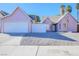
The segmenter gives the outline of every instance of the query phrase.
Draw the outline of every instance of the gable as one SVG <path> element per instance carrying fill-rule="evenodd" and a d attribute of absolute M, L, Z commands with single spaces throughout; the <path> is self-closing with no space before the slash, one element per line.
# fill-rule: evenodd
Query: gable
<path fill-rule="evenodd" d="M 67 13 L 60 18 L 59 19 L 57 23 L 59 23 L 61 21 L 66 21 L 64 19 L 75 22 L 76 24 L 77 22 L 77 20 L 69 13 Z"/>
<path fill-rule="evenodd" d="M 24 21 L 28 21 L 26 22 L 33 20 L 22 10 L 20 9 L 22 8 L 17 7 L 13 13 L 11 15 L 4 18 L 2 19 L 9 22 L 13 22 L 18 21 L 19 22 Z"/>
<path fill-rule="evenodd" d="M 57 30 L 60 31 L 76 31 L 77 29 L 77 22 L 75 18 L 69 13 L 66 14 L 60 18 L 57 24 Z"/>
<path fill-rule="evenodd" d="M 52 24 L 53 23 L 50 19 L 49 17 L 48 17 L 44 19 L 45 20 L 41 22 L 47 24 Z"/>
<path fill-rule="evenodd" d="M 44 22 L 48 17 L 50 21 L 54 24 L 56 24 L 61 16 L 44 16 L 43 19 L 42 23 L 43 22 Z"/>

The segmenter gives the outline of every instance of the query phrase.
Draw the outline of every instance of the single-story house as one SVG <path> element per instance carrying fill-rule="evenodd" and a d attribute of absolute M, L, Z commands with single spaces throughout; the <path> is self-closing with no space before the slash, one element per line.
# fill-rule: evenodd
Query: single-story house
<path fill-rule="evenodd" d="M 1 32 L 6 33 L 25 33 L 38 32 L 46 32 L 46 25 L 44 24 L 36 23 L 38 24 L 33 24 L 32 20 L 33 20 L 26 12 L 19 7 L 17 7 L 12 13 L 12 14 L 6 16 L 1 19 L 2 21 L 1 20 L 1 25 L 2 29 L 1 27 Z"/>
<path fill-rule="evenodd" d="M 43 20 L 40 22 L 43 23 L 47 24 L 47 31 L 54 32 L 52 31 L 57 32 L 77 32 L 77 20 L 70 14 L 72 13 L 67 12 L 63 15 L 53 16 L 43 16 Z"/>
<path fill-rule="evenodd" d="M 23 12 L 21 8 L 17 7 L 13 12 L 12 14 L 3 18 L 2 19 L 2 26 L 3 24 L 2 32 L 6 33 L 15 32 L 13 33 L 18 32 L 16 33 L 20 32 L 24 33 L 31 32 L 31 27 L 32 23 L 31 19 L 32 20 L 24 11 Z"/>
<path fill-rule="evenodd" d="M 23 10 L 19 7 L 18 7 L 11 13 L 13 14 L 7 15 L 7 13 L 3 12 L 0 13 L 0 17 L 1 15 L 0 20 L 0 32 L 7 33 L 32 33 L 33 31 L 33 33 L 37 32 L 35 33 L 40 32 L 47 32 L 45 31 L 50 32 L 77 32 L 78 31 L 78 27 L 77 20 L 70 14 L 72 13 L 66 12 L 66 13 L 62 15 L 52 16 L 43 16 L 43 20 L 42 18 L 41 22 L 37 22 L 37 16 L 33 15 L 29 15 Z"/>

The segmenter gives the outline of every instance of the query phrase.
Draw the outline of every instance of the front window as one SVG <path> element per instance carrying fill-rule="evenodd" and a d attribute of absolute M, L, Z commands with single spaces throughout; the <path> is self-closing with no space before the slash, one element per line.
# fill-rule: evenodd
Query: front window
<path fill-rule="evenodd" d="M 69 22 L 69 20 L 67 19 L 68 24 Z"/>
<path fill-rule="evenodd" d="M 64 25 L 64 28 L 66 28 L 66 23 L 62 24 Z"/>

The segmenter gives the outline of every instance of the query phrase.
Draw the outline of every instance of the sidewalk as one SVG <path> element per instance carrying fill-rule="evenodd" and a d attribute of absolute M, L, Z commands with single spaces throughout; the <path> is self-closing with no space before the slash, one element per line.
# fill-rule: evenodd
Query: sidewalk
<path fill-rule="evenodd" d="M 79 46 L 0 46 L 0 56 L 79 56 Z"/>

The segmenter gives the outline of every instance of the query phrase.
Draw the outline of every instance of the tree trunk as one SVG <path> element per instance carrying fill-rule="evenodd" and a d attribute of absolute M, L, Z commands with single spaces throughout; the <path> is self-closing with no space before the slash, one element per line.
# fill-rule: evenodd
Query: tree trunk
<path fill-rule="evenodd" d="M 77 19 L 79 22 L 79 10 L 77 10 Z"/>

